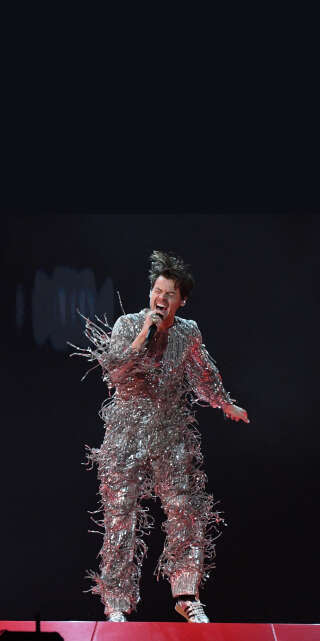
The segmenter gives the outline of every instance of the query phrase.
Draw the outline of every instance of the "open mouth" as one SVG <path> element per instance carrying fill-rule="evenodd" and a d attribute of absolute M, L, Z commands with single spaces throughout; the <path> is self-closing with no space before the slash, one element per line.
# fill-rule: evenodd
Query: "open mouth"
<path fill-rule="evenodd" d="M 164 313 L 168 308 L 162 305 L 157 304 L 156 307 L 157 312 Z"/>

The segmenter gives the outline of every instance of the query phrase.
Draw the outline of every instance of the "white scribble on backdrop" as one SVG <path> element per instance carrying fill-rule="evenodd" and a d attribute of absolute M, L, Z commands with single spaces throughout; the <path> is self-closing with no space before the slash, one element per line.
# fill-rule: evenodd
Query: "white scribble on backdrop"
<path fill-rule="evenodd" d="M 44 270 L 40 269 L 36 271 L 32 294 L 32 321 L 34 340 L 41 347 L 48 339 L 55 350 L 64 350 L 69 349 L 65 342 L 69 341 L 84 347 L 88 342 L 83 335 L 83 320 L 75 310 L 79 309 L 82 314 L 94 320 L 95 315 L 101 317 L 106 314 L 109 322 L 113 323 L 114 307 L 114 293 L 112 279 L 107 277 L 99 293 L 97 291 L 94 273 L 92 269 L 77 270 L 66 266 L 59 266 L 54 269 L 52 277 L 48 276 Z M 19 301 L 19 310 L 21 305 Z"/>

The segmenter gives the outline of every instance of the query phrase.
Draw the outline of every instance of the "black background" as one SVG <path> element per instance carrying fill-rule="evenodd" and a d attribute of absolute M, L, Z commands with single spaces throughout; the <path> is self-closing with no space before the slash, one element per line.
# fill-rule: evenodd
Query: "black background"
<path fill-rule="evenodd" d="M 103 426 L 97 413 L 107 393 L 97 370 L 80 384 L 87 363 L 68 359 L 68 352 L 54 351 L 48 342 L 42 348 L 35 344 L 32 331 L 31 296 L 36 269 L 44 269 L 49 277 L 56 266 L 93 269 L 99 288 L 108 275 L 120 291 L 126 312 L 136 312 L 148 303 L 147 259 L 154 248 L 175 251 L 191 264 L 196 280 L 195 291 L 183 314 L 197 321 L 207 347 L 217 362 L 226 388 L 249 413 L 250 425 L 225 421 L 218 410 L 199 408 L 198 413 L 209 488 L 221 502 L 228 525 L 217 545 L 217 567 L 201 595 L 210 617 L 217 621 L 319 621 L 317 577 L 318 569 L 319 422 L 318 418 L 319 248 L 320 221 L 316 213 L 199 213 L 196 209 L 191 212 L 125 212 L 21 214 L 8 212 L 2 219 L 2 321 L 1 344 L 2 396 L 0 601 L 0 619 L 30 619 L 39 610 L 42 619 L 103 619 L 103 608 L 98 597 L 83 593 L 90 585 L 83 577 L 87 568 L 96 569 L 100 538 L 86 532 L 92 525 L 85 510 L 95 509 L 97 486 L 95 471 L 88 473 L 82 465 L 85 443 L 99 447 L 103 438 Z M 144 566 L 141 602 L 132 620 L 179 620 L 172 608 L 169 585 L 163 581 L 158 584 L 152 574 L 164 540 L 158 526 L 149 540 L 149 554 Z M 16 285 L 23 284 L 27 305 L 24 327 L 18 332 L 15 320 Z M 160 526 L 160 505 L 151 504 Z M 121 311 L 116 300 L 114 321 Z"/>

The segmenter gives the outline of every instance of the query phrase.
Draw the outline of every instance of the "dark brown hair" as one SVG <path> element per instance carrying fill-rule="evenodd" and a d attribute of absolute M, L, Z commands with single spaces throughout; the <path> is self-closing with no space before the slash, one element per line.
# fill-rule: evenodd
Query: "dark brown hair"
<path fill-rule="evenodd" d="M 182 258 L 170 252 L 165 252 L 158 250 L 154 250 L 150 257 L 151 266 L 149 272 L 149 278 L 152 289 L 158 277 L 163 276 L 168 279 L 174 280 L 176 287 L 179 287 L 181 296 L 183 298 L 189 297 L 193 288 L 195 283 L 194 278 L 190 271 L 190 266 L 184 263 Z"/>

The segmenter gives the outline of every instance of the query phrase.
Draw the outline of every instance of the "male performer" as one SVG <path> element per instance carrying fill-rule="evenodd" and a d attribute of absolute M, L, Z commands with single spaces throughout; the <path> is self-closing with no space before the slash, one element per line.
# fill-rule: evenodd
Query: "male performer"
<path fill-rule="evenodd" d="M 103 514 L 104 539 L 101 551 L 100 574 L 90 573 L 96 584 L 91 591 L 100 594 L 108 621 L 126 621 L 126 615 L 134 609 L 139 599 L 139 585 L 142 563 L 147 547 L 141 535 L 153 525 L 146 508 L 141 506 L 141 499 L 159 496 L 167 519 L 163 527 L 166 533 L 165 545 L 158 564 L 158 573 L 169 579 L 176 610 L 191 623 L 210 622 L 199 600 L 199 586 L 208 576 L 208 570 L 214 567 L 215 546 L 212 532 L 218 532 L 218 523 L 223 520 L 214 509 L 213 497 L 205 492 L 206 475 L 202 469 L 199 432 L 194 426 L 193 402 L 200 400 L 222 410 L 224 415 L 235 420 L 249 421 L 245 410 L 234 405 L 229 395 L 224 389 L 218 369 L 205 348 L 196 322 L 178 317 L 175 313 L 186 303 L 194 284 L 193 277 L 180 257 L 155 250 L 151 255 L 150 284 L 150 308 L 119 317 L 113 328 L 111 337 L 88 319 L 85 333 L 95 345 L 95 351 L 90 348 L 83 353 L 91 360 L 97 359 L 109 388 L 115 388 L 115 393 L 102 407 L 100 414 L 105 423 L 105 438 L 100 450 L 90 449 L 89 458 L 97 463 Z"/>

